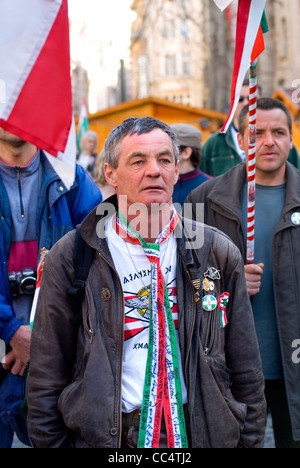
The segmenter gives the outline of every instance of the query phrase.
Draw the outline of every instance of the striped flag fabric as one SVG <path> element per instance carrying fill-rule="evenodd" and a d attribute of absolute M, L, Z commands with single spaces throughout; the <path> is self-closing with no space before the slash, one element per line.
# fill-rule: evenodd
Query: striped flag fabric
<path fill-rule="evenodd" d="M 263 17 L 266 0 L 240 0 L 238 6 L 237 20 L 236 37 L 236 45 L 233 72 L 231 98 L 231 106 L 229 114 L 221 130 L 223 133 L 227 131 L 234 116 L 238 103 L 241 89 L 243 81 L 252 61 L 261 53 L 264 47 L 260 30 L 261 22 Z"/>
<path fill-rule="evenodd" d="M 234 1 L 232 0 L 214 0 L 215 3 L 221 11 L 223 11 Z"/>
<path fill-rule="evenodd" d="M 37 304 L 41 285 L 42 275 L 45 262 L 48 251 L 44 247 L 41 252 L 41 254 L 37 270 L 37 283 L 32 306 L 30 316 L 30 325 L 31 329 L 32 329 L 36 312 Z"/>
<path fill-rule="evenodd" d="M 266 15 L 264 10 L 263 15 L 260 24 L 258 32 L 252 52 L 251 57 L 251 63 L 262 53 L 265 47 L 263 34 L 269 31 Z"/>
<path fill-rule="evenodd" d="M 0 5 L 0 126 L 5 130 L 35 145 L 46 152 L 48 158 L 67 186 L 73 183 L 75 172 L 76 142 L 75 127 L 72 108 L 72 92 L 71 83 L 68 5 L 67 0 L 1 0 Z M 70 175 L 70 167 L 73 171 Z"/>
<path fill-rule="evenodd" d="M 78 123 L 77 140 L 77 147 L 79 151 L 81 150 L 80 143 L 81 137 L 82 137 L 84 133 L 88 131 L 88 115 L 87 108 L 85 100 L 83 100 L 81 107 Z"/>

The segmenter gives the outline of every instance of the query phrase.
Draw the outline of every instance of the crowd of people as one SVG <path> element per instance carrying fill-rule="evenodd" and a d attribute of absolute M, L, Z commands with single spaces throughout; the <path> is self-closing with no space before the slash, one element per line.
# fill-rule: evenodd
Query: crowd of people
<path fill-rule="evenodd" d="M 193 126 L 183 123 L 171 125 L 149 117 L 127 119 L 111 131 L 101 152 L 96 156 L 97 134 L 87 133 L 76 167 L 76 180 L 68 191 L 41 150 L 0 128 L 0 340 L 7 345 L 0 372 L 0 447 L 11 448 L 14 434 L 26 445 L 37 448 L 141 448 L 145 447 L 194 448 L 258 448 L 263 447 L 267 413 L 271 412 L 276 448 L 300 448 L 300 365 L 292 359 L 293 344 L 300 336 L 299 256 L 300 234 L 300 160 L 292 140 L 292 121 L 289 111 L 281 101 L 261 96 L 257 103 L 256 142 L 256 207 L 254 263 L 246 264 L 247 203 L 248 107 L 249 84 L 245 81 L 234 121 L 226 134 L 215 133 L 202 146 L 202 133 Z M 33 328 L 29 324 L 39 260 L 47 250 Z M 77 266 L 78 255 L 81 259 L 80 270 Z"/>

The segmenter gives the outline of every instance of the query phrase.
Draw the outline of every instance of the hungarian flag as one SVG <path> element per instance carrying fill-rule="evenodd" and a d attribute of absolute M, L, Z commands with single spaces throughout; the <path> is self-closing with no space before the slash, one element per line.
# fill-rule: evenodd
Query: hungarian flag
<path fill-rule="evenodd" d="M 266 15 L 264 10 L 263 14 L 256 39 L 255 44 L 254 44 L 251 56 L 251 63 L 262 53 L 265 47 L 264 44 L 264 39 L 263 34 L 269 31 Z"/>
<path fill-rule="evenodd" d="M 266 0 L 240 0 L 238 6 L 236 34 L 236 43 L 232 82 L 231 101 L 231 108 L 227 119 L 222 128 L 222 132 L 226 132 L 234 116 L 239 100 L 241 88 L 246 74 L 251 64 L 264 49 L 263 32 L 265 33 L 266 21 L 264 10 Z M 223 4 L 228 6 L 231 2 L 223 0 L 215 0 L 219 7 Z M 261 26 L 264 25 L 264 32 Z"/>
<path fill-rule="evenodd" d="M 0 127 L 9 132 L 35 145 L 46 152 L 48 158 L 67 186 L 71 185 L 75 172 L 76 138 L 72 107 L 72 94 L 70 68 L 69 24 L 67 0 L 1 0 L 0 7 Z M 70 167 L 74 168 L 70 174 Z"/>

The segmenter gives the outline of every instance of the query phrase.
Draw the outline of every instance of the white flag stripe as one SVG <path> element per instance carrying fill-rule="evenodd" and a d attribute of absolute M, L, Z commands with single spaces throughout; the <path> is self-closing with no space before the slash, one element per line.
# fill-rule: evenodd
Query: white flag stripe
<path fill-rule="evenodd" d="M 9 59 L 10 66 L 1 66 L 0 71 L 0 79 L 4 81 L 6 86 L 6 97 L 5 102 L 0 102 L 0 118 L 7 120 L 14 106 L 24 84 L 34 65 L 52 27 L 61 6 L 62 0 L 53 0 L 50 2 L 42 2 L 39 0 L 1 0 L 0 5 L 0 64 L 7 64 Z M 34 29 L 35 34 L 31 34 Z"/>
<path fill-rule="evenodd" d="M 214 0 L 214 1 L 218 8 L 222 11 L 228 7 L 233 1 L 234 0 Z"/>
<path fill-rule="evenodd" d="M 76 135 L 75 122 L 73 117 L 72 124 L 68 139 L 67 145 L 64 153 L 59 152 L 57 159 L 45 151 L 45 154 L 50 163 L 58 175 L 61 179 L 68 190 L 73 185 L 75 177 L 76 153 Z"/>

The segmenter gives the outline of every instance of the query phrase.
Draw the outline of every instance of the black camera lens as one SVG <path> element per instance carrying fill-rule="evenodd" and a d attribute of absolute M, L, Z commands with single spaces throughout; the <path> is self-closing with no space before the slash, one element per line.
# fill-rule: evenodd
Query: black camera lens
<path fill-rule="evenodd" d="M 27 295 L 33 295 L 35 291 L 36 285 L 36 281 L 35 270 L 34 270 L 30 268 L 25 268 L 22 272 L 22 277 L 20 283 L 20 288 L 23 293 Z"/>
<path fill-rule="evenodd" d="M 37 278 L 36 280 L 37 275 L 35 270 L 31 268 L 26 268 L 21 272 L 13 272 L 9 273 L 9 283 L 11 295 L 14 297 L 24 294 L 27 295 L 32 295 L 35 293 Z"/>

